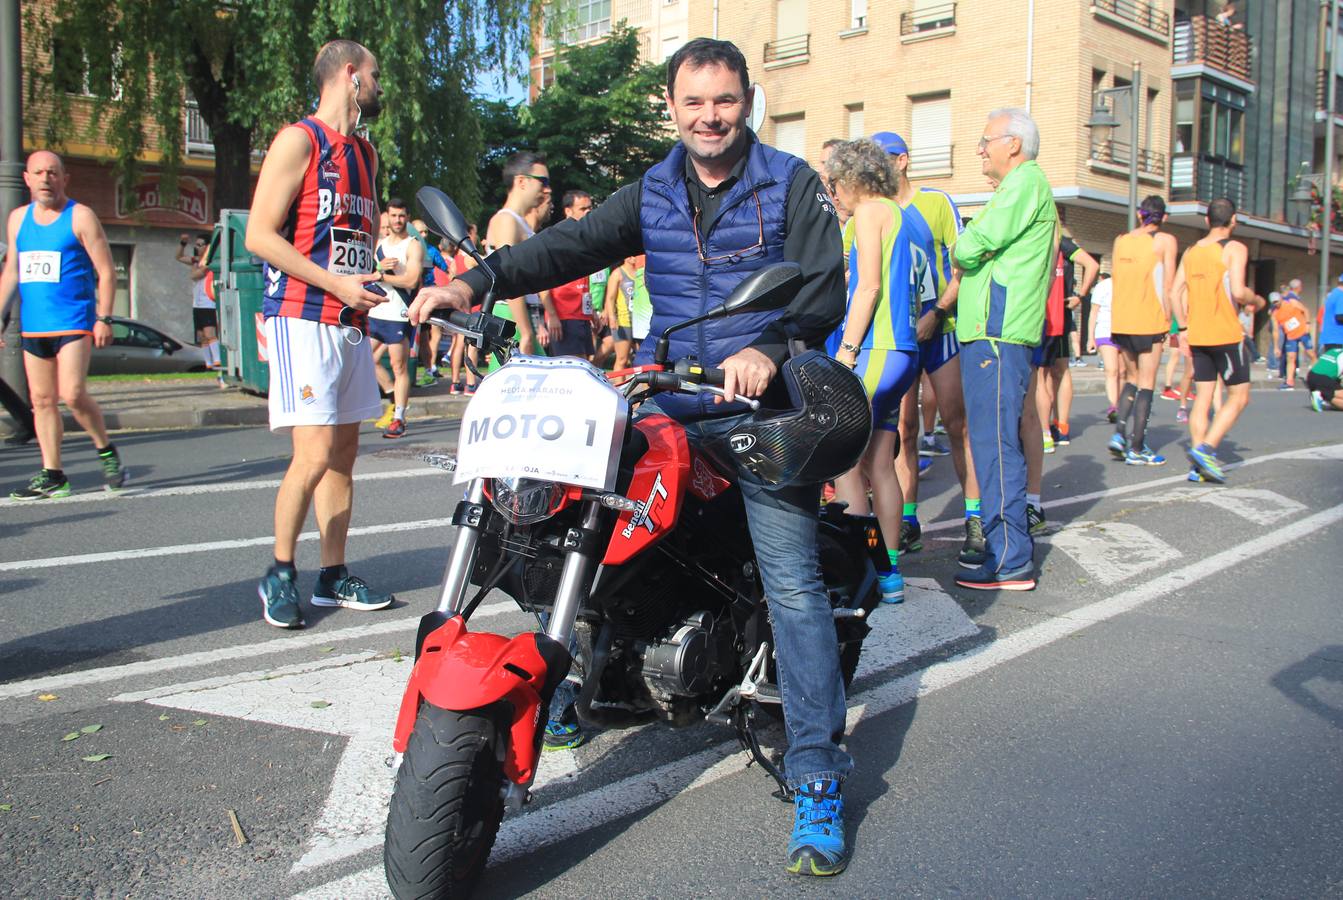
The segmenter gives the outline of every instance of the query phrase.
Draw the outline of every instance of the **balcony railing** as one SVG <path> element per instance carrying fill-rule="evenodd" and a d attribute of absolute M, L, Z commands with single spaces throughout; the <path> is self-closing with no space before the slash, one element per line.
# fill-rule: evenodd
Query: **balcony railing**
<path fill-rule="evenodd" d="M 1128 143 L 1112 141 L 1092 145 L 1090 158 L 1096 162 L 1128 171 L 1131 165 L 1131 148 Z M 1138 168 L 1140 175 L 1146 175 L 1164 179 L 1166 172 L 1166 157 L 1164 153 L 1146 149 L 1138 149 Z"/>
<path fill-rule="evenodd" d="M 1223 161 L 1188 155 L 1172 158 L 1170 186 L 1172 201 L 1194 201 L 1205 203 L 1219 197 L 1227 197 L 1238 207 L 1244 206 L 1245 176 L 1243 167 Z"/>
<path fill-rule="evenodd" d="M 935 146 L 922 146 L 911 148 L 909 154 L 910 158 L 907 173 L 910 178 L 915 178 L 923 176 L 943 175 L 950 174 L 952 170 L 953 145 L 937 145 Z"/>
<path fill-rule="evenodd" d="M 1168 35 L 1170 31 L 1170 16 L 1158 4 L 1146 2 L 1142 0 L 1092 0 L 1091 6 L 1093 11 L 1100 11 L 1109 15 L 1162 35 Z"/>
<path fill-rule="evenodd" d="M 956 22 L 956 2 L 938 4 L 920 5 L 916 10 L 901 12 L 900 27 L 902 37 L 953 27 Z"/>
<path fill-rule="evenodd" d="M 194 101 L 189 101 L 185 104 L 184 113 L 185 150 L 188 155 L 214 155 L 214 146 L 211 133 L 209 128 L 199 111 L 198 106 Z"/>
<path fill-rule="evenodd" d="M 1328 107 L 1328 89 L 1329 83 L 1328 78 L 1329 74 L 1326 69 L 1317 70 L 1316 85 L 1316 111 L 1323 113 Z M 1334 111 L 1335 115 L 1343 115 L 1343 78 L 1340 78 L 1339 86 L 1336 90 L 1335 104 Z"/>
<path fill-rule="evenodd" d="M 764 60 L 766 64 L 788 60 L 803 59 L 809 57 L 809 48 L 810 34 L 803 34 L 766 43 L 764 47 Z"/>
<path fill-rule="evenodd" d="M 1176 19 L 1173 46 L 1173 64 L 1200 64 L 1212 67 L 1243 80 L 1250 81 L 1252 53 L 1250 37 L 1242 30 L 1229 28 L 1212 19 L 1202 16 L 1197 16 L 1190 19 Z"/>

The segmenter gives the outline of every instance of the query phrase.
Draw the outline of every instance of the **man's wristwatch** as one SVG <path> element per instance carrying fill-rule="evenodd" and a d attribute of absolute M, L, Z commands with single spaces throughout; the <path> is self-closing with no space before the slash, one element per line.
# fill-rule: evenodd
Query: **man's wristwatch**
<path fill-rule="evenodd" d="M 944 322 L 950 314 L 948 310 L 938 305 L 934 305 L 932 311 L 939 322 Z"/>
<path fill-rule="evenodd" d="M 102 316 L 98 316 L 97 319 L 98 322 L 109 325 L 113 324 L 113 317 L 109 315 Z"/>

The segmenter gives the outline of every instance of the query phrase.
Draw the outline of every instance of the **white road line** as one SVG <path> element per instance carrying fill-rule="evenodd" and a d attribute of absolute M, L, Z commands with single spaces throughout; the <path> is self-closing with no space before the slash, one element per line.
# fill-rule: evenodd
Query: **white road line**
<path fill-rule="evenodd" d="M 0 685 L 0 700 L 143 676 L 154 676 L 165 672 L 272 654 L 292 654 L 295 650 L 386 634 L 405 633 L 408 639 L 406 653 L 411 651 L 419 616 L 408 615 L 372 624 L 326 632 L 315 631 L 287 637 L 158 659 L 91 669 L 15 682 Z M 484 604 L 473 614 L 472 621 L 513 612 L 522 613 L 512 600 Z"/>
<path fill-rule="evenodd" d="M 1247 488 L 1231 488 L 1181 487 L 1150 495 L 1134 498 L 1135 502 L 1168 503 L 1180 501 L 1191 501 L 1203 503 L 1221 508 L 1255 524 L 1270 525 L 1280 520 L 1300 515 L 1309 510 L 1305 505 L 1271 490 Z"/>
<path fill-rule="evenodd" d="M 272 536 L 215 541 L 55 557 L 0 563 L 0 571 L 20 571 L 147 558 L 231 550 L 248 547 L 269 545 L 275 543 Z M 450 526 L 452 522 L 450 517 L 370 526 L 353 527 L 348 530 L 351 537 L 379 534 L 403 532 Z M 320 536 L 318 531 L 300 533 L 298 540 L 302 542 L 317 541 Z"/>
<path fill-rule="evenodd" d="M 1038 539 L 1061 549 L 1077 563 L 1088 575 L 1107 585 L 1117 584 L 1143 572 L 1159 567 L 1181 557 L 1180 551 L 1144 529 L 1127 522 L 1083 522 L 1070 523 L 1058 532 Z"/>
<path fill-rule="evenodd" d="M 402 627 L 397 623 L 382 623 L 325 634 L 318 633 L 243 645 L 118 666 L 85 670 L 64 675 L 0 685 L 0 699 L 81 685 L 111 681 L 139 675 L 288 651 L 295 647 L 398 631 Z M 1174 476 L 1080 495 L 1047 501 L 1044 506 L 1054 508 L 1147 490 L 1155 486 L 1184 482 L 1184 476 Z M 1253 458 L 1229 468 L 1236 468 L 1280 459 L 1299 460 L 1328 460 L 1343 458 L 1343 443 L 1281 452 Z M 963 516 L 924 525 L 925 532 L 963 527 Z M 486 615 L 485 607 L 475 615 Z"/>
<path fill-rule="evenodd" d="M 155 499 L 169 497 L 188 496 L 278 488 L 281 479 L 258 480 L 192 485 L 158 488 L 143 488 L 129 487 L 121 491 L 113 492 L 95 490 L 73 494 L 68 497 L 43 500 L 40 505 L 44 508 L 50 505 L 132 499 Z M 411 469 L 355 474 L 354 481 L 359 483 L 433 475 L 443 476 L 443 472 L 426 466 Z M 32 501 L 18 501 L 8 498 L 0 499 L 0 509 L 12 506 L 32 506 Z"/>
<path fill-rule="evenodd" d="M 1180 590 L 1249 560 L 1281 548 L 1284 541 L 1307 539 L 1343 519 L 1343 504 L 1167 573 L 1100 602 L 1093 603 L 883 684 L 855 696 L 847 718 L 850 731 L 862 722 L 1054 643 L 1092 625 L 1101 623 L 1155 600 L 1177 596 Z M 685 758 L 504 821 L 490 863 L 496 866 L 660 803 L 677 794 L 707 785 L 744 769 L 734 742 L 725 742 Z M 388 895 L 381 866 L 375 866 L 296 895 L 292 900 L 355 900 L 368 897 L 384 898 Z"/>

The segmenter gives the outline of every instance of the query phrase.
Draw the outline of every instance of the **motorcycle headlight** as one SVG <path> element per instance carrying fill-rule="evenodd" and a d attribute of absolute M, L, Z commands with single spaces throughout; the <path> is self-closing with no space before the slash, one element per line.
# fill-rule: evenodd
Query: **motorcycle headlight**
<path fill-rule="evenodd" d="M 516 525 L 526 525 L 545 520 L 561 506 L 565 493 L 560 485 L 550 482 L 516 478 L 492 479 L 491 503 L 503 516 Z"/>

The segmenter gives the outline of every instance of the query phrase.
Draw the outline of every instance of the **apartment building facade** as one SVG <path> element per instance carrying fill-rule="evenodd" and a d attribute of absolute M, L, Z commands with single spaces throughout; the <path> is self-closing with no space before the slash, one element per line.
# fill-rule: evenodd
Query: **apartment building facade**
<path fill-rule="evenodd" d="M 988 110 L 1008 105 L 1028 108 L 1042 130 L 1041 160 L 1072 235 L 1107 266 L 1111 241 L 1126 228 L 1130 160 L 1136 144 L 1140 197 L 1153 192 L 1168 198 L 1173 230 L 1184 245 L 1198 238 L 1209 199 L 1230 195 L 1243 210 L 1240 236 L 1251 247 L 1251 282 L 1263 294 L 1293 276 L 1307 283 L 1306 301 L 1313 304 L 1319 260 L 1306 212 L 1288 201 L 1299 170 L 1323 171 L 1323 128 L 1343 126 L 1343 112 L 1325 116 L 1327 5 L 1317 0 L 1250 0 L 1227 22 L 1225 0 L 751 0 L 730 5 L 719 0 L 581 0 L 614 23 L 626 18 L 647 36 L 648 58 L 665 57 L 688 37 L 707 35 L 731 40 L 743 49 L 767 107 L 758 131 L 764 140 L 816 163 L 823 141 L 894 129 L 911 145 L 911 174 L 917 183 L 948 190 L 970 217 L 990 196 L 975 149 Z M 1099 100 L 1120 123 L 1109 134 L 1087 127 Z M 1334 243 L 1335 273 L 1343 266 L 1343 246 Z M 1137 81 L 1137 135 L 1130 116 Z M 659 17 L 674 9 L 675 26 Z"/>
<path fill-rule="evenodd" d="M 689 33 L 691 7 L 706 0 L 567 0 L 560 4 L 562 11 L 557 34 L 544 18 L 535 36 L 536 51 L 532 57 L 529 96 L 533 100 L 541 90 L 553 83 L 558 45 L 580 46 L 604 40 L 614 25 L 623 22 L 638 30 L 640 42 L 640 61 L 645 62 L 662 62 L 688 40 L 698 35 Z M 552 2 L 545 9 L 553 10 L 557 7 Z"/>

